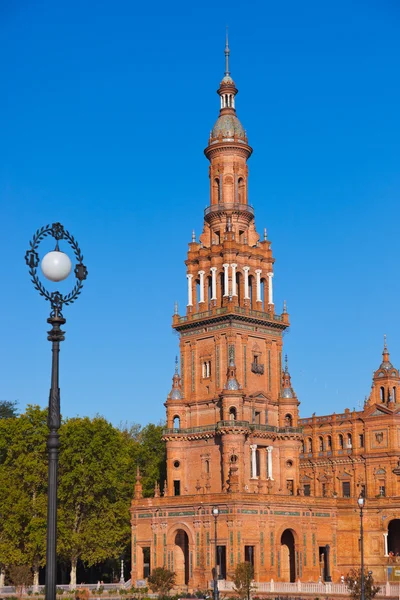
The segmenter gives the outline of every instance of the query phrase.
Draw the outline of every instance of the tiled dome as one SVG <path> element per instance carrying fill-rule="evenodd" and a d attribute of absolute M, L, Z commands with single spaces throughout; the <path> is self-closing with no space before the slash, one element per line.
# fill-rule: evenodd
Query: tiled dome
<path fill-rule="evenodd" d="M 225 115 L 221 115 L 217 120 L 213 128 L 211 135 L 212 138 L 218 138 L 221 134 L 223 138 L 233 138 L 235 135 L 239 138 L 245 141 L 246 137 L 245 131 L 242 125 L 239 120 L 235 115 L 231 114 L 227 114 Z"/>

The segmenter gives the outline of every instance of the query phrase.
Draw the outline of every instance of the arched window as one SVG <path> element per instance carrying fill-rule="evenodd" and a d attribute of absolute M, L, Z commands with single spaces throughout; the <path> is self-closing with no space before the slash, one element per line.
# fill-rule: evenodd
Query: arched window
<path fill-rule="evenodd" d="M 248 286 L 250 302 L 250 307 L 254 309 L 254 305 L 256 297 L 256 286 L 254 278 L 252 275 L 249 275 L 248 280 Z"/>
<path fill-rule="evenodd" d="M 385 390 L 383 386 L 381 386 L 380 389 L 380 398 L 381 402 L 385 402 Z"/>
<path fill-rule="evenodd" d="M 220 306 L 224 305 L 223 304 L 223 300 L 225 293 L 225 281 L 224 272 L 222 272 L 219 277 L 220 279 L 220 288 L 221 292 L 220 297 Z"/>
<path fill-rule="evenodd" d="M 200 281 L 201 280 L 197 279 L 195 281 L 196 286 L 195 291 L 196 295 L 195 302 L 196 310 L 198 313 L 199 308 L 200 292 Z"/>
<path fill-rule="evenodd" d="M 207 475 L 210 471 L 210 463 L 208 459 L 206 459 L 204 465 L 205 463 L 205 471 Z"/>
<path fill-rule="evenodd" d="M 212 289 L 212 277 L 210 276 L 208 276 L 206 282 L 207 297 L 208 307 L 211 308 Z"/>
<path fill-rule="evenodd" d="M 396 402 L 396 389 L 395 385 L 392 389 L 392 400 L 395 404 Z"/>
<path fill-rule="evenodd" d="M 313 451 L 312 446 L 312 438 L 308 438 L 307 441 L 307 449 L 310 454 Z"/>
<path fill-rule="evenodd" d="M 176 429 L 180 429 L 180 419 L 179 415 L 175 415 L 173 419 L 173 428 Z"/>
<path fill-rule="evenodd" d="M 352 437 L 351 433 L 348 433 L 347 436 L 347 448 L 352 448 Z"/>
<path fill-rule="evenodd" d="M 221 200 L 220 181 L 218 177 L 216 177 L 213 182 L 213 199 L 215 204 L 219 203 Z"/>
<path fill-rule="evenodd" d="M 319 436 L 319 451 L 322 452 L 324 451 L 324 441 L 322 436 Z"/>
<path fill-rule="evenodd" d="M 265 297 L 266 285 L 264 277 L 260 282 L 260 294 L 262 305 L 262 309 L 264 312 L 265 308 Z"/>
<path fill-rule="evenodd" d="M 238 180 L 238 199 L 239 203 L 244 204 L 245 202 L 245 183 L 243 178 L 241 176 Z"/>
<path fill-rule="evenodd" d="M 241 287 L 242 283 L 242 276 L 240 273 L 236 273 L 236 290 L 238 301 L 239 306 L 241 306 L 241 301 L 242 291 Z"/>
<path fill-rule="evenodd" d="M 234 407 L 230 407 L 229 412 L 229 420 L 234 421 L 236 420 L 237 415 L 236 408 Z"/>
<path fill-rule="evenodd" d="M 211 361 L 207 360 L 202 363 L 202 374 L 203 378 L 210 378 L 211 376 Z"/>
<path fill-rule="evenodd" d="M 293 420 L 292 415 L 288 413 L 288 414 L 285 415 L 285 426 L 288 427 L 292 427 L 293 425 Z"/>
<path fill-rule="evenodd" d="M 338 445 L 339 449 L 343 449 L 344 447 L 344 441 L 343 436 L 344 435 L 340 434 L 338 436 Z"/>
<path fill-rule="evenodd" d="M 329 452 L 332 448 L 332 439 L 330 435 L 328 435 L 326 439 L 326 447 Z"/>

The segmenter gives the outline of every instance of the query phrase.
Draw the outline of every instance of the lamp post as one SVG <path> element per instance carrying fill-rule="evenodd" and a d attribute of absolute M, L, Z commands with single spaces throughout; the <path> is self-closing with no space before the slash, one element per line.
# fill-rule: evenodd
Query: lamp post
<path fill-rule="evenodd" d="M 213 582 L 213 600 L 219 600 L 218 579 L 217 567 L 218 563 L 217 537 L 217 521 L 219 514 L 219 507 L 213 507 L 212 512 L 214 519 L 214 528 L 215 550 L 215 564 Z"/>
<path fill-rule="evenodd" d="M 48 456 L 48 501 L 47 524 L 46 565 L 45 600 L 56 600 L 57 546 L 57 480 L 59 448 L 60 444 L 58 431 L 61 423 L 60 406 L 59 371 L 59 358 L 60 344 L 64 339 L 64 332 L 60 329 L 66 321 L 62 313 L 63 306 L 70 305 L 76 300 L 80 293 L 87 275 L 87 270 L 83 263 L 83 256 L 75 239 L 59 222 L 40 228 L 35 234 L 25 255 L 25 259 L 33 285 L 40 295 L 50 302 L 51 308 L 50 316 L 47 320 L 52 329 L 48 332 L 48 339 L 52 344 L 51 384 L 49 397 L 48 418 L 48 425 L 49 431 L 47 444 Z M 55 249 L 44 256 L 41 263 L 41 269 L 45 278 L 53 282 L 59 282 L 64 280 L 70 275 L 72 268 L 70 257 L 59 249 L 59 242 L 66 241 L 74 253 L 76 263 L 74 271 L 75 279 L 75 285 L 67 295 L 57 291 L 49 292 L 38 277 L 37 269 L 40 261 L 38 251 L 41 242 L 50 235 L 55 241 Z"/>
<path fill-rule="evenodd" d="M 361 591 L 360 600 L 365 600 L 365 588 L 364 567 L 364 542 L 363 519 L 363 511 L 365 504 L 365 499 L 363 493 L 361 492 L 357 500 L 360 512 L 360 542 L 361 564 Z"/>

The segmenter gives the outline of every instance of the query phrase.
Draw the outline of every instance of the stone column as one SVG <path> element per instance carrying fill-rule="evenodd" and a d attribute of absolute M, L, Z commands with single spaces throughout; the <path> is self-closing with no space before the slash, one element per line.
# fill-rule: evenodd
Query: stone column
<path fill-rule="evenodd" d="M 272 456 L 273 446 L 268 446 L 266 450 L 267 450 L 267 478 L 271 480 L 272 481 L 274 480 L 273 476 L 272 461 Z"/>
<path fill-rule="evenodd" d="M 251 475 L 251 479 L 257 479 L 257 471 L 256 454 L 257 446 L 256 444 L 252 444 L 251 446 L 250 444 L 251 454 L 251 469 L 252 473 Z"/>
<path fill-rule="evenodd" d="M 224 265 L 223 263 L 224 273 L 224 283 L 225 291 L 224 296 L 229 296 L 229 274 L 228 270 L 229 268 L 229 264 L 225 263 Z"/>
<path fill-rule="evenodd" d="M 200 278 L 200 284 L 199 282 L 200 292 L 200 296 L 199 303 L 204 303 L 204 277 L 205 271 L 203 270 L 197 271 Z"/>
<path fill-rule="evenodd" d="M 387 557 L 388 555 L 388 534 L 386 531 L 384 534 L 383 532 L 384 540 L 384 556 Z"/>
<path fill-rule="evenodd" d="M 243 266 L 244 276 L 244 299 L 250 299 L 249 294 L 249 271 L 250 267 L 249 266 L 245 266 L 244 268 Z"/>
<path fill-rule="evenodd" d="M 273 303 L 273 288 L 272 279 L 274 274 L 271 272 L 269 273 L 268 274 L 268 304 L 272 305 Z"/>
<path fill-rule="evenodd" d="M 193 306 L 192 286 L 192 284 L 193 274 L 187 274 L 188 284 L 188 301 L 187 306 Z"/>
<path fill-rule="evenodd" d="M 258 302 L 262 302 L 261 295 L 261 274 L 262 270 L 261 269 L 257 269 L 255 270 L 256 276 L 256 301 Z"/>
<path fill-rule="evenodd" d="M 231 296 L 237 296 L 236 281 L 236 272 L 237 264 L 231 264 L 232 270 L 232 287 L 231 285 L 232 292 Z"/>
<path fill-rule="evenodd" d="M 328 543 L 325 547 L 326 570 L 326 577 L 325 581 L 328 582 L 332 582 L 332 578 L 330 572 L 330 546 Z"/>
<path fill-rule="evenodd" d="M 212 295 L 211 300 L 217 300 L 216 283 L 216 277 L 217 267 L 211 267 L 210 269 L 212 277 Z"/>

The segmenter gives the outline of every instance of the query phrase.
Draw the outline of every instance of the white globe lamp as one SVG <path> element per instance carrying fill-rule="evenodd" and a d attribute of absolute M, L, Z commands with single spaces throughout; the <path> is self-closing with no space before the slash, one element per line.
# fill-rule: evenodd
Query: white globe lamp
<path fill-rule="evenodd" d="M 41 262 L 41 269 L 44 276 L 50 281 L 57 282 L 65 280 L 71 272 L 72 268 L 72 264 L 68 255 L 62 252 L 56 250 L 47 253 L 43 258 Z"/>

